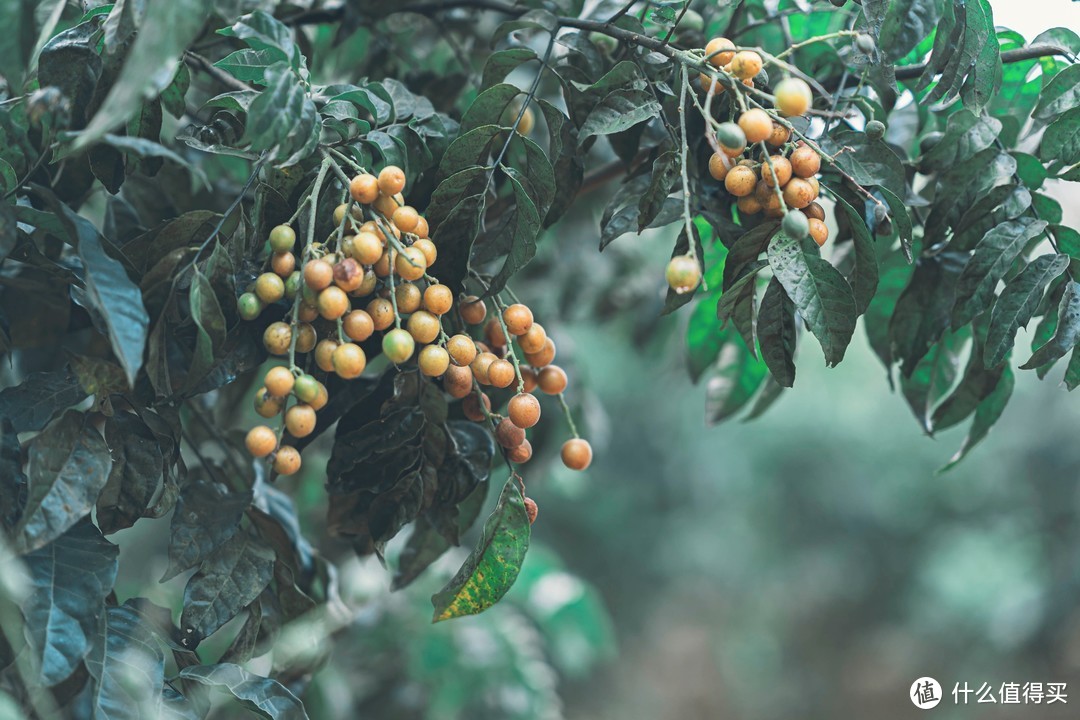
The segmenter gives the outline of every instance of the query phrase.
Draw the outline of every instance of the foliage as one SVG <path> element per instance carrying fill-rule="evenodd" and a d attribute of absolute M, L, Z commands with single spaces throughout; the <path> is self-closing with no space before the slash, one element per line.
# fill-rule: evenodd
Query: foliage
<path fill-rule="evenodd" d="M 331 397 L 313 434 L 296 443 L 327 458 L 326 471 L 281 479 L 243 452 L 251 398 L 265 367 L 264 329 L 289 311 L 283 300 L 254 322 L 242 322 L 236 301 L 262 272 L 271 228 L 290 221 L 308 229 L 305 248 L 345 227 L 330 221 L 352 171 L 399 166 L 438 246 L 437 277 L 455 292 L 480 295 L 501 311 L 504 294 L 589 189 L 612 184 L 597 231 L 600 250 L 651 227 L 679 229 L 672 254 L 700 261 L 704 283 L 666 295 L 665 314 L 688 304 L 687 356 L 692 377 L 705 380 L 710 420 L 759 415 L 795 383 L 797 346 L 808 329 L 832 366 L 841 363 L 859 325 L 926 433 L 971 421 L 956 463 L 989 433 L 1010 399 L 1017 332 L 1037 320 L 1033 353 L 1018 366 L 1043 376 L 1067 355 L 1066 386 L 1080 385 L 1080 233 L 1061 224 L 1062 208 L 1045 192 L 1050 181 L 1080 181 L 1080 36 L 1063 28 L 1026 41 L 995 26 L 988 0 L 863 0 L 862 4 L 731 3 L 600 3 L 585 13 L 582 1 L 456 4 L 318 3 L 210 3 L 205 0 L 87 3 L 10 1 L 0 3 L 0 16 L 19 38 L 1 49 L 0 178 L 0 509 L 6 576 L 20 570 L 25 592 L 1 586 L 0 627 L 0 689 L 41 716 L 54 705 L 70 717 L 207 716 L 212 690 L 268 718 L 307 717 L 301 699 L 336 635 L 354 623 L 339 587 L 337 551 L 318 552 L 302 531 L 291 495 L 325 480 L 329 533 L 358 554 L 392 562 L 395 588 L 407 587 L 463 539 L 478 543 L 434 601 L 437 621 L 485 609 L 528 575 L 529 519 L 516 466 L 504 457 L 510 478 L 481 529 L 496 452 L 490 433 L 413 366 L 380 360 L 381 343 L 365 344 L 372 370 L 350 384 L 320 373 Z M 710 172 L 716 125 L 763 101 L 785 75 L 811 79 L 816 101 L 806 117 L 781 120 L 818 152 L 833 241 L 823 250 L 778 222 L 743 211 Z M 116 591 L 118 533 L 156 522 L 170 525 L 164 582 L 179 576 L 183 586 L 169 609 Z M 767 69 L 748 90 L 708 63 L 700 48 L 721 34 L 761 54 Z M 292 654 L 257 675 L 248 661 L 271 650 L 296 622 L 314 617 L 329 629 L 316 649 Z M 532 637 L 523 620 L 499 635 L 515 652 Z M 727 86 L 719 97 L 689 88 L 703 70 Z M 399 552 L 386 549 L 409 526 Z"/>

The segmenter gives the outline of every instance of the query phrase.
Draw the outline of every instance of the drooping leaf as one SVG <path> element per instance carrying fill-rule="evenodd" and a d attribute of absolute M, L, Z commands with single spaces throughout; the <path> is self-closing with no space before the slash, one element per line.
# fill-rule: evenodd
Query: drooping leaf
<path fill-rule="evenodd" d="M 851 231 L 855 262 L 850 281 L 856 305 L 856 310 L 859 315 L 864 313 L 869 303 L 876 293 L 879 280 L 879 271 L 877 253 L 873 236 L 859 213 L 842 197 L 842 196 L 836 194 L 836 206 L 840 213 L 846 218 L 848 227 Z"/>
<path fill-rule="evenodd" d="M 1080 162 L 1080 106 L 1062 114 L 1047 128 L 1042 138 L 1039 157 L 1045 162 L 1059 161 L 1068 165 Z"/>
<path fill-rule="evenodd" d="M 706 384 L 706 418 L 709 423 L 716 424 L 738 413 L 752 398 L 768 375 L 768 371 L 763 361 L 753 357 L 742 340 L 733 338 L 723 345 L 714 369 Z"/>
<path fill-rule="evenodd" d="M 112 590 L 117 575 L 119 548 L 105 540 L 95 526 L 87 519 L 70 528 L 66 533 L 22 558 L 28 571 L 32 592 L 28 593 L 22 609 L 26 618 L 27 640 L 40 671 L 42 684 L 53 686 L 68 678 L 91 649 L 98 635 L 106 597 Z"/>
<path fill-rule="evenodd" d="M 958 228 L 960 218 L 990 189 L 1011 179 L 1016 167 L 1015 159 L 995 147 L 991 147 L 952 167 L 939 177 L 933 208 L 925 223 L 924 237 L 928 246 L 944 240 L 949 227 Z"/>
<path fill-rule="evenodd" d="M 1028 361 L 1021 366 L 1022 369 L 1033 369 L 1058 360 L 1071 350 L 1080 338 L 1080 284 L 1070 280 L 1066 284 L 1058 309 L 1057 316 L 1056 330 L 1052 338 L 1032 354 Z"/>
<path fill-rule="evenodd" d="M 902 374 L 900 378 L 900 390 L 924 432 L 931 434 L 934 428 L 931 420 L 933 408 L 950 390 L 959 371 L 963 350 L 970 337 L 970 331 L 966 327 L 954 332 L 946 332 L 917 363 L 911 374 Z"/>
<path fill-rule="evenodd" d="M 950 115 L 944 135 L 920 161 L 920 168 L 927 171 L 940 172 L 948 169 L 956 164 L 964 161 L 991 146 L 1001 131 L 1001 122 L 995 118 L 985 115 L 978 115 L 966 109 L 962 109 Z"/>
<path fill-rule="evenodd" d="M 147 717 L 156 717 L 162 700 L 165 656 L 159 641 L 132 602 L 117 607 L 109 607 L 106 611 L 93 647 L 87 656 L 86 663 L 91 679 L 90 700 L 95 718 L 106 718 L 110 720 L 140 720 Z"/>
<path fill-rule="evenodd" d="M 865 186 L 882 186 L 898 196 L 903 197 L 906 191 L 905 174 L 901 160 L 891 148 L 882 140 L 871 139 L 864 133 L 847 130 L 834 133 L 821 143 L 823 149 L 836 157 L 836 163 L 858 183 Z"/>
<path fill-rule="evenodd" d="M 1015 382 L 1014 374 L 1011 368 L 1006 365 L 1003 370 L 1002 375 L 994 390 L 980 402 L 975 412 L 975 416 L 967 435 L 959 449 L 945 466 L 940 470 L 943 472 L 952 468 L 971 452 L 973 448 L 986 437 L 992 427 L 1000 417 L 1011 396 Z"/>
<path fill-rule="evenodd" d="M 300 700 L 285 687 L 275 680 L 256 675 L 235 664 L 220 663 L 213 665 L 199 665 L 182 668 L 178 677 L 206 685 L 230 694 L 243 706 L 264 718 L 271 720 L 307 720 L 308 717 Z"/>
<path fill-rule="evenodd" d="M 1027 326 L 1041 303 L 1046 287 L 1068 267 L 1069 259 L 1067 255 L 1049 254 L 1038 257 L 1030 263 L 1015 277 L 1009 280 L 994 305 L 991 314 L 986 342 L 985 361 L 987 369 L 1002 363 L 1013 346 L 1017 329 Z"/>
<path fill-rule="evenodd" d="M 583 144 L 588 138 L 598 135 L 610 135 L 621 132 L 660 114 L 660 107 L 652 93 L 644 90 L 628 89 L 619 89 L 611 92 L 592 108 L 579 130 L 578 141 Z"/>
<path fill-rule="evenodd" d="M 1022 218 L 1004 223 L 990 230 L 976 246 L 974 252 L 957 281 L 955 304 L 952 315 L 953 328 L 967 323 L 990 307 L 997 284 L 1006 274 L 1016 258 L 1029 241 L 1041 234 L 1047 226 L 1046 221 Z"/>
<path fill-rule="evenodd" d="M 817 246 L 810 240 L 798 241 L 780 232 L 773 237 L 768 248 L 768 259 L 777 280 L 781 283 L 810 330 L 819 340 L 828 365 L 835 365 L 842 360 L 855 328 L 857 309 L 851 287 L 837 269 L 817 254 Z"/>
<path fill-rule="evenodd" d="M 142 419 L 133 413 L 118 413 L 105 422 L 105 437 L 113 458 L 112 468 L 108 480 L 97 501 L 97 521 L 103 533 L 108 534 L 131 526 L 142 516 L 152 500 L 162 479 L 164 459 L 158 438 Z"/>
<path fill-rule="evenodd" d="M 943 5 L 948 0 L 893 0 L 888 6 L 878 37 L 878 44 L 885 56 L 892 62 L 896 62 L 903 58 L 934 30 L 943 12 Z"/>
<path fill-rule="evenodd" d="M 541 228 L 541 217 L 531 198 L 524 188 L 523 182 L 527 179 L 513 168 L 504 168 L 513 189 L 515 204 L 514 208 L 508 212 L 499 233 L 507 237 L 502 243 L 497 239 L 493 240 L 496 244 L 506 244 L 509 248 L 502 266 L 490 281 L 485 297 L 499 292 L 504 288 L 508 280 L 522 268 L 536 255 L 536 238 Z"/>
<path fill-rule="evenodd" d="M 1040 96 L 1039 101 L 1032 113 L 1034 119 L 1046 122 L 1062 113 L 1080 106 L 1080 65 L 1073 64 L 1067 67 L 1052 78 L 1043 90 Z"/>
<path fill-rule="evenodd" d="M 69 368 L 65 368 L 64 371 L 32 373 L 21 383 L 0 391 L 0 417 L 6 418 L 12 425 L 16 433 L 39 430 L 46 425 L 56 413 L 79 403 L 86 398 L 87 394 Z"/>
<path fill-rule="evenodd" d="M 511 477 L 504 486 L 496 507 L 485 523 L 484 530 L 475 548 L 457 573 L 442 590 L 432 597 L 434 612 L 433 623 L 482 612 L 500 600 L 515 582 L 529 545 L 530 527 L 517 477 Z"/>
<path fill-rule="evenodd" d="M 943 252 L 933 256 L 919 258 L 916 262 L 915 269 L 908 284 L 899 297 L 889 324 L 890 345 L 894 350 L 894 355 L 901 363 L 901 372 L 909 378 L 919 362 L 942 335 L 949 326 L 955 295 L 955 286 L 968 256 L 955 253 Z"/>
<path fill-rule="evenodd" d="M 775 380 L 781 387 L 792 387 L 795 379 L 794 353 L 796 346 L 795 306 L 779 281 L 775 277 L 770 280 L 763 297 L 758 313 L 757 332 L 759 342 L 761 346 L 761 357 Z"/>
<path fill-rule="evenodd" d="M 198 565 L 233 536 L 236 532 L 245 509 L 252 503 L 252 492 L 230 492 L 220 484 L 194 477 L 181 489 L 173 516 L 169 552 L 169 567 L 161 581 L 166 581 L 180 573 Z"/>

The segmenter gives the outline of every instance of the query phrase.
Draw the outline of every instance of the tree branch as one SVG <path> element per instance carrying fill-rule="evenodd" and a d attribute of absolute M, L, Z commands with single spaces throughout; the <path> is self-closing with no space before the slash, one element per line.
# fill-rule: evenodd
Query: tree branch
<path fill-rule="evenodd" d="M 241 91 L 252 90 L 252 87 L 234 77 L 227 72 L 214 66 L 208 59 L 191 51 L 185 51 L 183 58 L 184 62 L 193 69 L 208 75 L 223 85 L 234 91 Z"/>
<path fill-rule="evenodd" d="M 1071 51 L 1061 46 L 1043 43 L 1014 49 L 1001 52 L 1001 61 L 1006 64 L 1025 61 L 1042 57 L 1057 56 L 1073 57 Z M 915 65 L 896 67 L 896 76 L 898 80 L 915 78 L 921 76 L 927 68 L 926 62 Z"/>

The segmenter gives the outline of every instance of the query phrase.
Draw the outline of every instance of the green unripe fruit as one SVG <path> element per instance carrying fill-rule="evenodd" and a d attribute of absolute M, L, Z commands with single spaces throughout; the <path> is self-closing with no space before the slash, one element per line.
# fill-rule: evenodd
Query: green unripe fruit
<path fill-rule="evenodd" d="M 680 255 L 672 258 L 666 268 L 665 277 L 670 288 L 677 294 L 684 294 L 697 288 L 701 280 L 701 272 L 700 265 L 696 259 L 687 255 Z"/>
<path fill-rule="evenodd" d="M 868 122 L 865 128 L 865 133 L 870 140 L 879 140 L 884 136 L 886 129 L 885 124 L 877 120 L 873 120 Z"/>
<path fill-rule="evenodd" d="M 290 226 L 282 224 L 277 226 L 272 229 L 269 236 L 270 246 L 274 252 L 286 252 L 290 251 L 294 248 L 296 237 L 294 230 Z"/>
<path fill-rule="evenodd" d="M 790 210 L 784 216 L 782 223 L 783 232 L 791 238 L 800 240 L 808 236 L 810 231 L 808 219 L 804 213 L 798 210 Z"/>
<path fill-rule="evenodd" d="M 297 270 L 298 271 L 293 271 L 285 282 L 285 297 L 290 300 L 293 300 L 302 287 L 303 283 L 301 272 Z"/>
<path fill-rule="evenodd" d="M 293 392 L 300 401 L 306 403 L 310 403 L 314 401 L 319 393 L 319 383 L 314 377 L 308 374 L 303 374 L 296 378 L 293 388 Z"/>
<path fill-rule="evenodd" d="M 746 145 L 746 136 L 743 130 L 734 122 L 726 122 L 719 125 L 716 130 L 717 141 L 724 148 L 741 151 Z"/>
<path fill-rule="evenodd" d="M 415 340 L 409 332 L 400 328 L 396 328 L 386 333 L 382 344 L 384 353 L 390 361 L 396 364 L 401 364 L 405 362 L 412 356 L 415 349 Z"/>
<path fill-rule="evenodd" d="M 237 299 L 237 309 L 240 316 L 243 320 L 250 321 L 256 319 L 263 309 L 263 304 L 254 293 L 246 292 Z"/>

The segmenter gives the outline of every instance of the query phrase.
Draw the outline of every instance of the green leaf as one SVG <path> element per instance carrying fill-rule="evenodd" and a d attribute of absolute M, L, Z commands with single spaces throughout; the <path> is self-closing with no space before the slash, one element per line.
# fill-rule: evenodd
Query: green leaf
<path fill-rule="evenodd" d="M 243 140 L 256 152 L 267 151 L 282 167 L 294 164 L 313 152 L 318 138 L 318 113 L 302 82 L 288 63 L 279 62 L 265 70 L 266 88 L 250 103 Z"/>
<path fill-rule="evenodd" d="M 476 547 L 456 574 L 443 589 L 431 597 L 434 608 L 433 623 L 482 612 L 501 600 L 516 580 L 529 545 L 530 527 L 518 481 L 515 475 L 506 482 L 494 511 L 488 518 Z"/>
<path fill-rule="evenodd" d="M 538 59 L 536 52 L 529 47 L 512 47 L 497 51 L 488 56 L 483 69 L 481 87 L 486 89 L 504 80 L 507 75 L 523 63 Z"/>
<path fill-rule="evenodd" d="M 22 496 L 27 482 L 22 466 L 21 448 L 16 431 L 7 417 L 0 415 L 0 530 L 6 533 L 15 526 L 22 511 Z"/>
<path fill-rule="evenodd" d="M 1006 365 L 1003 370 L 1001 378 L 992 392 L 981 401 L 975 411 L 975 416 L 967 435 L 959 450 L 941 470 L 943 472 L 952 468 L 959 462 L 980 442 L 986 437 L 992 427 L 1000 417 L 1011 396 L 1015 382 L 1014 374 L 1011 368 Z"/>
<path fill-rule="evenodd" d="M 223 486 L 196 477 L 188 482 L 181 490 L 172 519 L 169 553 L 169 567 L 160 582 L 164 582 L 189 569 L 197 566 L 235 535 L 245 510 L 250 506 L 252 499 L 251 492 L 230 493 Z"/>
<path fill-rule="evenodd" d="M 955 226 L 955 232 L 949 243 L 950 249 L 960 252 L 971 251 L 987 232 L 1004 222 L 1018 217 L 1028 210 L 1032 203 L 1031 193 L 1026 187 L 1008 184 L 995 187 L 962 214 Z"/>
<path fill-rule="evenodd" d="M 250 83 L 264 84 L 265 70 L 283 59 L 281 53 L 266 49 L 257 50 L 253 49 L 241 49 L 234 52 L 214 63 L 214 66 L 224 70 L 239 80 Z"/>
<path fill-rule="evenodd" d="M 992 188 L 1011 178 L 1016 169 L 1016 159 L 992 146 L 965 161 L 953 167 L 939 177 L 933 207 L 924 227 L 925 246 L 930 246 L 945 239 L 948 228 L 960 229 L 959 220 L 978 200 Z"/>
<path fill-rule="evenodd" d="M 536 238 L 541 228 L 541 218 L 532 200 L 522 184 L 527 179 L 513 168 L 503 167 L 513 189 L 515 206 L 505 214 L 496 233 L 505 236 L 505 240 L 501 241 L 497 238 L 493 241 L 496 245 L 509 245 L 509 250 L 501 267 L 491 280 L 483 296 L 488 297 L 501 291 L 512 276 L 522 268 L 536 255 Z"/>
<path fill-rule="evenodd" d="M 29 489 L 26 508 L 17 528 L 17 546 L 23 552 L 32 551 L 45 546 L 73 526 L 93 509 L 98 495 L 107 482 L 111 466 L 111 459 L 105 442 L 86 416 L 75 411 L 68 411 L 58 420 L 51 424 L 30 442 L 28 470 Z"/>
<path fill-rule="evenodd" d="M 8 34 L 8 40 L 0 45 L 0 75 L 7 79 L 8 86 L 14 94 L 22 88 L 23 73 L 29 63 L 38 35 L 35 19 L 35 10 L 40 3 L 36 0 L 6 0 L 0 4 L 0 21 Z"/>
<path fill-rule="evenodd" d="M 931 412 L 935 404 L 943 398 L 952 386 L 958 372 L 961 359 L 961 353 L 970 335 L 969 329 L 965 327 L 955 332 L 944 334 L 918 362 L 911 374 L 902 374 L 900 380 L 901 392 L 923 430 L 928 433 L 932 432 Z"/>
<path fill-rule="evenodd" d="M 781 283 L 810 330 L 818 339 L 824 353 L 827 365 L 834 366 L 842 360 L 855 328 L 857 308 L 851 287 L 837 269 L 817 254 L 817 247 L 809 240 L 799 241 L 778 232 L 768 246 L 768 259 L 777 280 Z"/>
<path fill-rule="evenodd" d="M 34 373 L 28 375 L 22 383 L 0 391 L 0 416 L 9 420 L 15 432 L 25 432 L 39 430 L 49 423 L 56 413 L 82 402 L 88 395 L 68 367 L 62 371 Z"/>
<path fill-rule="evenodd" d="M 893 193 L 887 189 L 879 186 L 878 191 L 889 206 L 889 215 L 892 221 L 894 232 L 899 238 L 904 255 L 909 264 L 913 261 L 912 249 L 913 231 L 912 222 L 906 205 Z"/>
<path fill-rule="evenodd" d="M 105 535 L 131 526 L 143 515 L 150 504 L 162 479 L 165 460 L 157 437 L 144 421 L 134 414 L 120 413 L 108 419 L 105 425 L 105 438 L 111 450 L 113 462 L 108 481 L 97 500 L 97 522 Z"/>
<path fill-rule="evenodd" d="M 1069 266 L 1068 255 L 1048 254 L 1036 258 L 1017 275 L 1008 281 L 992 310 L 986 342 L 985 357 L 986 367 L 991 368 L 1003 362 L 1013 346 L 1017 329 L 1027 326 L 1041 303 L 1047 285 Z"/>
<path fill-rule="evenodd" d="M 181 628 L 186 646 L 192 650 L 204 639 L 233 618 L 259 596 L 273 578 L 275 552 L 245 532 L 234 535 L 203 561 L 198 571 L 189 579 L 184 592 L 184 607 L 181 619 Z"/>
<path fill-rule="evenodd" d="M 890 344 L 894 351 L 894 356 L 900 360 L 903 375 L 910 377 L 921 359 L 942 336 L 949 324 L 954 303 L 956 282 L 968 258 L 965 254 L 943 252 L 936 255 L 918 258 L 910 281 L 899 297 L 889 325 Z"/>
<path fill-rule="evenodd" d="M 1080 106 L 1080 64 L 1070 65 L 1053 77 L 1043 90 L 1040 96 L 1039 101 L 1032 113 L 1034 119 L 1047 122 L 1056 116 Z"/>
<path fill-rule="evenodd" d="M 134 605 L 134 601 L 130 600 L 122 606 L 108 608 L 94 646 L 86 658 L 87 669 L 92 679 L 89 698 L 95 718 L 126 719 L 136 720 L 151 717 L 158 717 L 164 683 L 165 656 L 157 637 L 147 625 Z"/>
<path fill-rule="evenodd" d="M 462 134 L 449 146 L 440 164 L 439 175 L 444 178 L 448 178 L 456 173 L 467 168 L 478 166 L 488 167 L 488 158 L 494 151 L 495 142 L 498 136 L 504 132 L 501 126 L 492 124 L 478 127 Z"/>
<path fill-rule="evenodd" d="M 605 210 L 601 218 L 600 250 L 602 251 L 613 241 L 624 234 L 638 231 L 638 224 L 641 217 L 640 200 L 648 190 L 651 180 L 650 175 L 640 175 L 628 180 L 618 188 Z M 657 214 L 649 224 L 649 227 L 661 227 L 672 223 L 682 217 L 682 201 L 678 197 L 670 196 L 664 198 Z"/>
<path fill-rule="evenodd" d="M 22 607 L 26 622 L 26 637 L 44 685 L 53 686 L 68 678 L 91 649 L 98 635 L 106 597 L 112 590 L 117 576 L 119 548 L 108 542 L 88 519 L 84 519 L 54 540 L 22 558 L 29 576 L 29 589 Z"/>
<path fill-rule="evenodd" d="M 878 44 L 885 57 L 895 63 L 904 57 L 934 31 L 942 14 L 945 0 L 893 0 L 888 6 L 878 37 Z"/>
<path fill-rule="evenodd" d="M 516 85 L 502 83 L 489 88 L 480 93 L 465 112 L 461 120 L 459 132 L 463 134 L 485 125 L 508 126 L 512 124 L 514 117 L 508 123 L 504 116 L 513 105 L 516 98 L 523 93 Z"/>
<path fill-rule="evenodd" d="M 200 665 L 183 668 L 179 674 L 180 678 L 200 683 L 229 693 L 242 705 L 262 717 L 271 720 L 307 720 L 308 717 L 300 700 L 284 686 L 272 679 L 259 676 L 246 670 L 238 665 L 227 663 L 219 663 L 215 665 Z"/>
<path fill-rule="evenodd" d="M 866 186 L 883 186 L 897 196 L 903 197 L 906 193 L 906 177 L 901 159 L 896 154 L 884 141 L 871 139 L 865 133 L 848 130 L 835 132 L 821 143 L 825 151 L 836 157 L 836 164 L 851 176 L 858 184 Z M 850 148 L 841 152 L 845 148 Z"/>
<path fill-rule="evenodd" d="M 1041 188 L 1048 176 L 1048 171 L 1041 161 L 1033 155 L 1015 151 L 1010 153 L 1017 163 L 1017 169 L 1016 173 L 1025 186 L 1033 190 Z"/>
<path fill-rule="evenodd" d="M 1060 359 L 1074 347 L 1080 339 L 1080 284 L 1070 280 L 1066 285 L 1058 309 L 1056 330 L 1053 337 L 1045 344 L 1034 352 L 1021 369 L 1033 369 Z"/>
<path fill-rule="evenodd" d="M 792 387 L 795 379 L 795 371 L 794 356 L 797 338 L 795 318 L 795 305 L 788 296 L 782 284 L 774 277 L 769 282 L 761 302 L 758 313 L 757 330 L 758 339 L 761 346 L 761 358 L 778 384 L 783 387 Z"/>
<path fill-rule="evenodd" d="M 189 296 L 189 303 L 192 317 L 197 327 L 196 344 L 191 366 L 189 370 L 186 385 L 188 389 L 195 387 L 206 375 L 214 364 L 215 351 L 220 352 L 226 343 L 226 322 L 224 314 L 209 279 L 196 267 L 193 272 Z"/>
<path fill-rule="evenodd" d="M 292 30 L 264 10 L 257 10 L 238 19 L 232 26 L 218 30 L 218 34 L 241 39 L 251 48 L 271 52 L 277 55 L 279 60 L 284 60 L 296 67 L 299 59 L 299 51 L 292 39 Z"/>
<path fill-rule="evenodd" d="M 745 344 L 735 337 L 724 344 L 714 370 L 706 383 L 706 419 L 711 424 L 717 424 L 739 412 L 752 398 L 768 375 L 767 367 L 762 361 L 754 358 Z"/>
<path fill-rule="evenodd" d="M 1062 114 L 1046 129 L 1040 144 L 1040 158 L 1045 162 L 1059 161 L 1068 164 L 1080 163 L 1080 106 Z"/>
<path fill-rule="evenodd" d="M 579 129 L 578 142 L 582 145 L 588 138 L 599 135 L 609 135 L 621 132 L 659 115 L 661 111 L 660 106 L 650 91 L 631 89 L 618 89 L 610 93 L 592 108 Z"/>
<path fill-rule="evenodd" d="M 863 218 L 840 194 L 834 193 L 837 207 L 845 218 L 851 231 L 854 251 L 854 268 L 850 279 L 858 315 L 863 314 L 876 292 L 879 281 L 879 270 L 874 238 L 867 227 Z"/>
<path fill-rule="evenodd" d="M 125 61 L 122 71 L 93 118 L 74 143 L 76 149 L 84 148 L 97 141 L 108 132 L 124 124 L 139 111 L 142 103 L 151 100 L 171 84 L 177 63 L 185 49 L 199 34 L 210 8 L 209 0 L 148 0 L 145 16 Z"/>
<path fill-rule="evenodd" d="M 1027 243 L 1044 232 L 1047 226 L 1047 222 L 1026 217 L 1004 223 L 990 230 L 976 246 L 974 253 L 964 268 L 957 282 L 952 321 L 953 327 L 959 327 L 969 322 L 990 307 L 997 284 L 1005 275 Z"/>
<path fill-rule="evenodd" d="M 1001 122 L 995 118 L 985 115 L 978 115 L 966 109 L 961 109 L 949 116 L 947 126 L 943 137 L 931 150 L 922 157 L 919 166 L 922 172 L 939 172 L 947 170 L 957 164 L 970 158 L 994 144 L 1001 131 Z"/>
<path fill-rule="evenodd" d="M 769 265 L 765 260 L 758 260 L 746 266 L 744 272 L 730 287 L 726 288 L 720 296 L 716 308 L 716 317 L 723 323 L 737 314 L 739 306 L 745 303 L 744 298 L 749 295 L 751 306 L 753 303 L 756 275 L 764 268 Z"/>
<path fill-rule="evenodd" d="M 654 222 L 664 207 L 668 198 L 680 176 L 680 155 L 674 150 L 667 150 L 659 155 L 653 163 L 648 186 L 638 201 L 638 232 L 641 232 Z"/>

